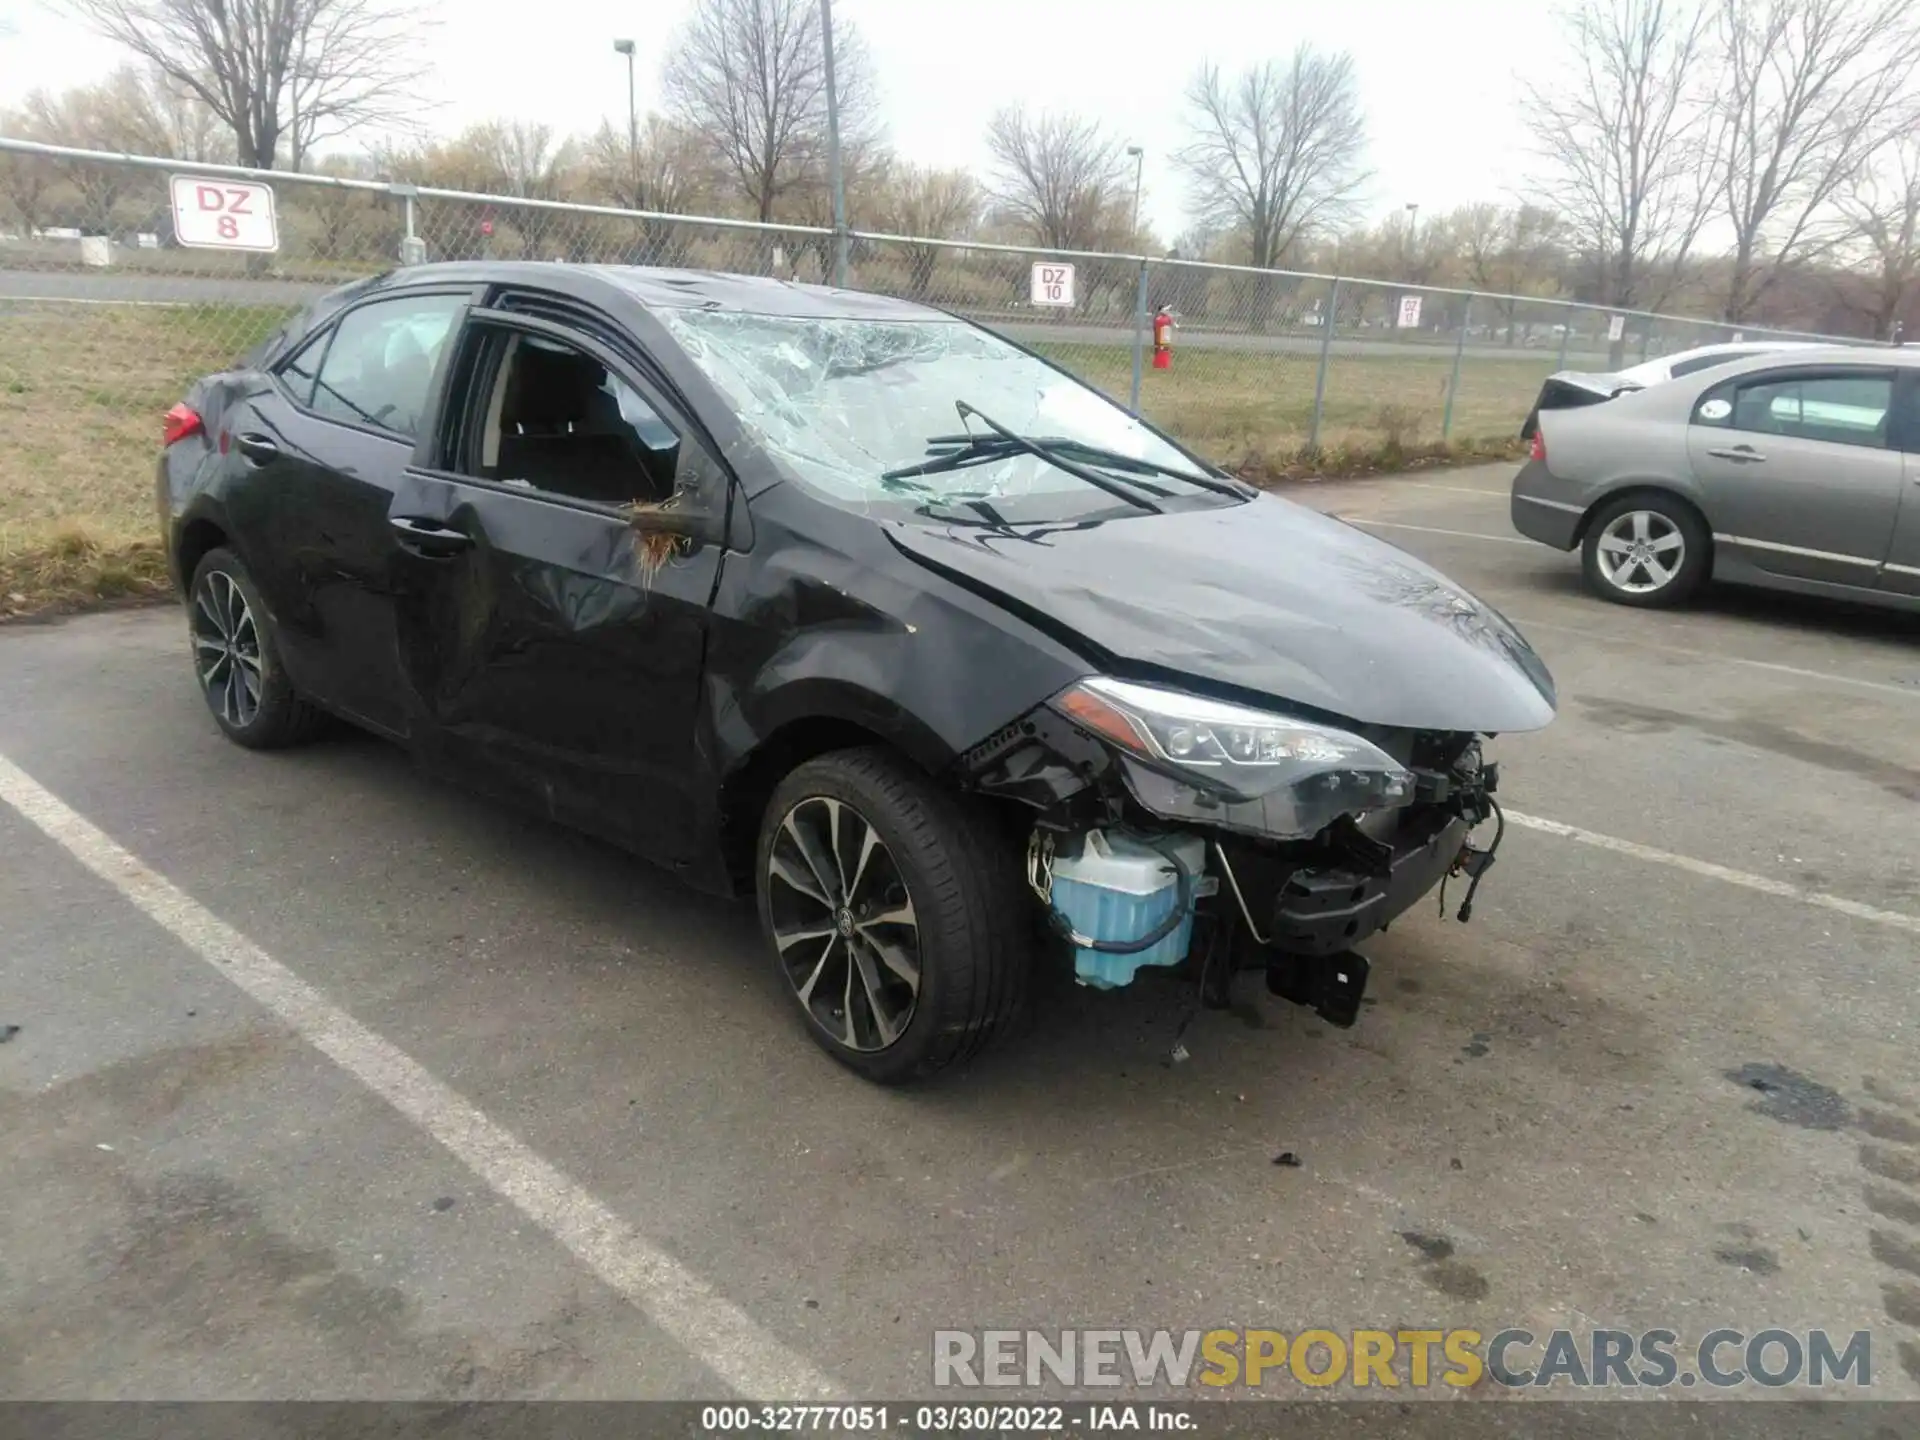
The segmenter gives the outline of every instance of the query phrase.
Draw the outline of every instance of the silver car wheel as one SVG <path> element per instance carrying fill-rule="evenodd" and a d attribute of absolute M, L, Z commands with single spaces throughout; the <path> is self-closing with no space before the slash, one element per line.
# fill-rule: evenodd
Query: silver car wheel
<path fill-rule="evenodd" d="M 1642 596 L 1664 589 L 1680 573 L 1686 558 L 1686 541 L 1676 523 L 1658 511 L 1636 510 L 1622 513 L 1607 524 L 1597 542 L 1598 567 L 1609 584 L 1623 592 Z"/>
<path fill-rule="evenodd" d="M 208 571 L 194 599 L 191 628 L 197 674 L 212 707 L 231 726 L 241 729 L 252 723 L 259 710 L 262 694 L 262 661 L 260 639 L 254 617 L 236 581 L 222 570 Z"/>
<path fill-rule="evenodd" d="M 850 805 L 828 796 L 801 799 L 782 819 L 768 859 L 768 887 L 772 932 L 786 975 L 798 999 L 827 1033 L 849 1050 L 871 1052 L 891 1047 L 911 1022 L 919 997 L 922 957 L 916 914 L 898 866 L 876 829 Z"/>

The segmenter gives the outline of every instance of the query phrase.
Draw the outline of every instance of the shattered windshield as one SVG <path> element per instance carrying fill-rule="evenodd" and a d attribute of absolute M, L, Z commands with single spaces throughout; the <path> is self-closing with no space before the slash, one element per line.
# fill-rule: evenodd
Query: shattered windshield
<path fill-rule="evenodd" d="M 692 309 L 661 309 L 659 317 L 696 365 L 732 403 L 740 419 L 803 483 L 833 499 L 860 505 L 883 499 L 956 501 L 1043 498 L 1048 516 L 1063 518 L 1113 510 L 1117 500 L 1036 455 L 1011 453 L 960 469 L 889 481 L 882 477 L 930 459 L 929 441 L 965 432 L 954 403 L 963 400 L 1018 435 L 1088 447 L 1189 474 L 1196 464 L 1091 388 L 983 330 L 954 319 L 807 318 Z M 1152 483 L 1185 498 L 1219 504 L 1218 496 L 1156 473 Z M 990 441 L 993 436 L 976 423 L 970 428 Z M 1099 465 L 1076 450 L 1076 463 Z"/>

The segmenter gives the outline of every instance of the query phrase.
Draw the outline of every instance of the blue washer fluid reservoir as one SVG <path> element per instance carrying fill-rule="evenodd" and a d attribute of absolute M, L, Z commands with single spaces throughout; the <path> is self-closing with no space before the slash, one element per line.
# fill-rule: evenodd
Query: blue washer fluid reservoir
<path fill-rule="evenodd" d="M 1190 894 L 1197 891 L 1206 865 L 1205 841 L 1198 835 L 1169 833 L 1142 838 L 1095 829 L 1084 833 L 1076 853 L 1056 854 L 1052 864 L 1051 898 L 1054 909 L 1078 936 L 1105 942 L 1135 942 L 1151 934 L 1179 904 L 1179 885 L 1169 855 L 1176 856 L 1191 878 Z M 1185 957 L 1192 941 L 1193 914 L 1190 903 L 1178 926 L 1151 947 L 1135 953 L 1109 953 L 1076 946 L 1075 971 L 1078 982 L 1104 990 L 1131 984 L 1141 966 L 1177 966 Z"/>

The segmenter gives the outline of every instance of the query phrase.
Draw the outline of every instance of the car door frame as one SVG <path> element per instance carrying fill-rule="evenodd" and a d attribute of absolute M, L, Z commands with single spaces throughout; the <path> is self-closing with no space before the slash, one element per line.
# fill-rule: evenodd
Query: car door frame
<path fill-rule="evenodd" d="M 1794 544 L 1782 533 L 1769 533 L 1741 510 L 1730 516 L 1727 500 L 1742 470 L 1730 458 L 1725 466 L 1703 467 L 1695 439 L 1706 434 L 1759 437 L 1881 456 L 1896 473 L 1902 465 L 1900 393 L 1903 367 L 1877 362 L 1865 353 L 1861 359 L 1779 363 L 1722 378 L 1700 392 L 1686 411 L 1688 467 L 1706 502 L 1716 548 L 1734 551 L 1740 561 L 1767 575 L 1856 589 L 1870 589 L 1877 583 L 1892 536 L 1893 511 L 1890 507 L 1884 531 L 1869 543 L 1870 554 Z M 1891 384 L 1885 445 L 1855 445 L 1713 424 L 1698 417 L 1702 405 L 1721 397 L 1737 407 L 1736 393 L 1743 388 L 1815 379 L 1885 377 Z M 1756 451 L 1754 446 L 1730 438 L 1726 449 Z M 1765 464 L 1764 452 L 1755 452 Z"/>
<path fill-rule="evenodd" d="M 1887 541 L 1879 582 L 1881 589 L 1900 596 L 1920 597 L 1920 367 L 1903 366 L 1898 369 L 1894 401 L 1894 415 L 1890 425 L 1890 438 L 1901 455 L 1903 478 L 1900 498 Z"/>
<path fill-rule="evenodd" d="M 388 504 L 437 427 L 454 341 L 464 330 L 466 316 L 487 288 L 476 281 L 425 280 L 370 291 L 326 317 L 259 372 L 275 400 L 291 413 L 294 427 L 276 425 L 252 407 L 282 451 L 272 462 L 247 471 L 245 486 L 230 486 L 224 498 L 224 517 L 277 623 L 291 676 L 313 699 L 369 728 L 397 737 L 407 734 L 391 644 L 392 598 L 387 585 L 395 549 L 385 516 L 364 515 L 357 533 L 340 540 L 323 533 L 325 544 L 309 543 L 299 531 L 309 518 L 283 511 L 306 471 L 305 484 L 349 490 L 355 483 L 385 492 Z M 437 296 L 459 299 L 422 406 L 418 435 L 316 410 L 311 402 L 343 321 L 368 307 Z M 315 437 L 342 431 L 364 450 L 388 447 L 393 455 L 375 476 L 332 463 L 287 431 L 310 429 Z M 286 380 L 287 368 L 317 344 L 313 383 L 300 395 Z M 356 618 L 342 625 L 333 600 L 344 600 Z M 223 426 L 223 436 L 245 430 L 244 422 Z M 370 512 L 380 498 L 368 495 L 364 509 Z"/>
<path fill-rule="evenodd" d="M 696 465 L 704 477 L 700 487 L 719 490 L 719 513 L 688 529 L 694 545 L 712 550 L 711 575 L 696 596 L 670 597 L 709 618 L 727 557 L 752 549 L 752 530 L 737 476 L 698 415 L 652 363 L 644 363 L 616 322 L 570 297 L 562 298 L 572 324 L 543 314 L 479 303 L 465 311 L 449 349 L 448 367 L 437 381 L 434 423 L 412 465 L 392 513 L 456 527 L 463 519 L 529 505 L 630 526 L 632 517 L 620 506 L 470 474 L 458 468 L 476 422 L 483 423 L 493 368 L 474 376 L 463 367 L 481 329 L 546 337 L 587 355 L 629 386 L 680 436 L 680 466 Z M 686 778 L 680 813 L 685 833 L 672 832 L 577 785 L 541 785 L 534 769 L 543 752 L 558 769 L 567 762 L 545 746 L 496 732 L 485 744 L 449 710 L 447 691 L 433 682 L 445 678 L 407 659 L 409 624 L 424 630 L 410 642 L 415 654 L 457 607 L 430 589 L 460 582 L 456 567 L 439 566 L 416 557 L 396 561 L 396 591 L 429 587 L 402 600 L 401 640 L 401 679 L 422 758 L 510 799 L 534 803 L 552 816 L 669 864 L 690 864 L 712 844 L 717 830 L 717 777 L 703 774 L 714 747 L 701 741 L 699 696 L 706 665 L 706 620 L 691 672 L 683 675 L 686 726 L 679 752 L 655 760 L 652 771 Z"/>

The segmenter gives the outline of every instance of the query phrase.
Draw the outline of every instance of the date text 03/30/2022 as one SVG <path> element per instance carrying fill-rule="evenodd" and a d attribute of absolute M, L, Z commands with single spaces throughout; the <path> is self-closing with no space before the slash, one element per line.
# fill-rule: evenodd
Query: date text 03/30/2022
<path fill-rule="evenodd" d="M 1078 1404 L 907 1404 L 719 1405 L 702 1407 L 701 1430 L 716 1434 L 761 1432 L 783 1433 L 885 1434 L 897 1429 L 916 1433 L 1004 1434 L 1011 1432 L 1054 1433 L 1073 1431 L 1147 1431 L 1181 1434 L 1199 1429 L 1198 1417 L 1187 1408 L 1143 1402 Z"/>

